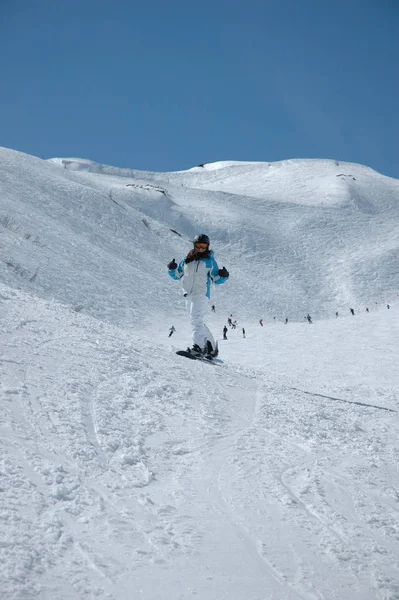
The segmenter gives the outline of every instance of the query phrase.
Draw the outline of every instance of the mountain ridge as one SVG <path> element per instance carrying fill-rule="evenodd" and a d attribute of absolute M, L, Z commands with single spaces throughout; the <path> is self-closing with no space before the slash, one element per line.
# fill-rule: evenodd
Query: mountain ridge
<path fill-rule="evenodd" d="M 214 293 L 215 302 L 227 313 L 239 306 L 244 318 L 255 320 L 261 315 L 299 318 L 308 312 L 327 319 L 352 304 L 356 307 L 394 297 L 399 289 L 399 274 L 396 264 L 399 253 L 399 236 L 396 225 L 399 218 L 399 182 L 379 174 L 368 167 L 324 159 L 293 159 L 272 163 L 221 161 L 211 167 L 170 173 L 140 172 L 122 170 L 79 159 L 51 159 L 47 161 L 8 149 L 0 150 L 2 231 L 1 273 L 7 283 L 34 293 L 84 307 L 95 316 L 118 322 L 148 322 L 145 297 L 154 294 L 158 299 L 158 309 L 167 319 L 184 311 L 180 291 L 167 276 L 166 264 L 172 256 L 181 257 L 187 253 L 192 238 L 199 230 L 209 234 L 218 260 L 229 268 L 231 276 L 228 286 Z M 115 299 L 115 312 L 104 314 L 101 298 L 109 292 Z M 79 294 L 70 282 L 73 277 L 83 280 Z M 142 290 L 142 298 L 130 300 L 137 286 Z"/>

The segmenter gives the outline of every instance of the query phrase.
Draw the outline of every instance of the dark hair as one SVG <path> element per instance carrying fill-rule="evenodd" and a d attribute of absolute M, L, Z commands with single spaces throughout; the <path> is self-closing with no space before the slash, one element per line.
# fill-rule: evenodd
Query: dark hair
<path fill-rule="evenodd" d="M 210 251 L 209 247 L 206 251 L 202 252 L 197 252 L 194 248 L 190 250 L 185 259 L 185 263 L 187 264 L 200 259 L 203 258 L 209 258 L 210 256 Z"/>

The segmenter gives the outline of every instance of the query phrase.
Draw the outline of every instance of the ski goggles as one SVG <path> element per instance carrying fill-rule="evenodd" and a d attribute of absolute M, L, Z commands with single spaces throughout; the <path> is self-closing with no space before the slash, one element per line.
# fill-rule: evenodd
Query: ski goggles
<path fill-rule="evenodd" d="M 195 243 L 195 248 L 200 249 L 204 249 L 205 251 L 208 247 L 208 244 L 202 243 Z"/>

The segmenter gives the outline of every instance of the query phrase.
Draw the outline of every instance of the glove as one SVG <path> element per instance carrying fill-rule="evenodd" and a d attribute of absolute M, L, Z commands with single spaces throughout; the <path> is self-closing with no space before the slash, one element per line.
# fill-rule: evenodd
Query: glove
<path fill-rule="evenodd" d="M 176 264 L 174 257 L 171 262 L 167 265 L 169 270 L 173 270 L 177 269 L 178 266 L 177 263 Z"/>
<path fill-rule="evenodd" d="M 229 273 L 225 267 L 224 268 L 224 265 L 222 269 L 219 269 L 218 274 L 220 277 L 227 278 L 229 277 Z"/>

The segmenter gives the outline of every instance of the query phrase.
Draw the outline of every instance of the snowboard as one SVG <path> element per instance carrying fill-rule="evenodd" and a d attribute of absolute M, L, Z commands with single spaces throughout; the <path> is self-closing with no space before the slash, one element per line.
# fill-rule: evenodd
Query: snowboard
<path fill-rule="evenodd" d="M 220 366 L 224 364 L 222 360 L 218 358 L 215 358 L 209 359 L 204 356 L 196 356 L 187 351 L 183 350 L 180 350 L 175 353 L 180 356 L 183 356 L 192 360 L 198 360 L 206 363 Z"/>

